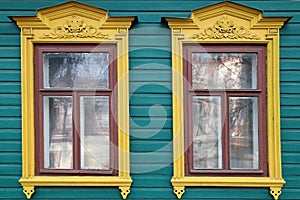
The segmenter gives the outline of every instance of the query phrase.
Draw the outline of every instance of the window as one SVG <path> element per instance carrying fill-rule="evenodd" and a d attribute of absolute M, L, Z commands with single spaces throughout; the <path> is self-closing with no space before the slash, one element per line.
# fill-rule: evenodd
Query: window
<path fill-rule="evenodd" d="M 132 180 L 130 176 L 129 139 L 128 54 L 128 30 L 136 17 L 108 17 L 108 11 L 73 1 L 42 9 L 37 11 L 37 15 L 31 17 L 25 16 L 11 17 L 21 29 L 21 65 L 22 107 L 22 176 L 19 181 L 27 198 L 31 198 L 35 191 L 35 187 L 46 186 L 61 186 L 116 187 L 120 189 L 122 198 L 126 199 L 129 193 Z"/>
<path fill-rule="evenodd" d="M 184 57 L 183 64 L 183 73 L 186 80 L 186 84 L 184 84 L 185 136 L 186 161 L 187 165 L 186 171 L 186 175 L 218 176 L 220 175 L 261 176 L 266 175 L 266 141 L 266 95 L 265 91 L 266 87 L 265 66 L 265 46 L 261 46 L 207 45 L 203 46 L 197 45 L 183 45 L 183 52 Z"/>
<path fill-rule="evenodd" d="M 172 62 L 173 146 L 174 172 L 171 182 L 174 188 L 175 195 L 180 198 L 184 195 L 186 187 L 270 187 L 270 193 L 274 199 L 278 199 L 282 187 L 285 182 L 282 177 L 281 166 L 280 135 L 279 61 L 279 30 L 289 18 L 270 17 L 264 18 L 261 11 L 231 2 L 223 2 L 210 6 L 192 11 L 191 17 L 187 19 L 164 18 L 172 30 Z"/>
<path fill-rule="evenodd" d="M 116 45 L 67 45 L 35 45 L 35 77 L 37 77 L 35 83 L 35 110 L 40 110 L 40 112 L 36 112 L 36 117 L 39 121 L 35 125 L 35 132 L 38 148 L 36 148 L 36 173 L 41 175 L 54 173 L 59 174 L 84 174 L 88 173 L 99 174 L 107 174 L 116 175 L 117 173 L 117 103 L 117 95 L 113 93 L 117 82 Z"/>

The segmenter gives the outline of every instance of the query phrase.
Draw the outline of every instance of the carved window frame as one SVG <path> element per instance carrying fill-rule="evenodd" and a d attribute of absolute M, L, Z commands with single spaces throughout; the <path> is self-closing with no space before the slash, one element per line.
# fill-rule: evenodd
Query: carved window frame
<path fill-rule="evenodd" d="M 230 2 L 225 2 L 192 11 L 190 19 L 164 18 L 172 30 L 172 68 L 173 132 L 173 149 L 174 173 L 171 182 L 174 188 L 174 192 L 180 200 L 185 191 L 185 187 L 192 186 L 243 187 L 270 187 L 270 193 L 274 199 L 278 199 L 282 187 L 285 182 L 282 177 L 281 164 L 280 129 L 280 101 L 279 78 L 279 30 L 289 18 L 270 17 L 266 18 L 262 16 L 262 12 L 242 5 Z M 185 173 L 185 163 L 184 104 L 184 93 L 183 89 L 184 85 L 183 66 L 183 46 L 186 44 L 208 44 L 221 45 L 228 44 L 251 45 L 258 44 L 266 46 L 266 52 L 267 100 L 267 117 L 268 173 L 268 177 L 228 176 L 187 176 Z"/>
<path fill-rule="evenodd" d="M 120 188 L 122 197 L 126 199 L 130 191 L 132 180 L 130 176 L 129 151 L 129 119 L 128 58 L 128 30 L 136 17 L 108 17 L 108 11 L 98 8 L 72 1 L 70 2 L 38 10 L 37 15 L 32 17 L 30 16 L 12 17 L 21 30 L 21 79 L 22 101 L 22 177 L 19 181 L 23 187 L 23 191 L 27 198 L 30 199 L 36 186 L 115 186 Z M 34 119 L 34 97 L 34 44 L 65 44 L 112 44 L 117 46 L 117 70 L 118 120 L 118 176 L 112 176 L 105 175 L 101 176 L 51 176 L 47 175 L 41 176 L 35 174 L 35 153 L 36 143 L 34 129 L 35 122 Z"/>

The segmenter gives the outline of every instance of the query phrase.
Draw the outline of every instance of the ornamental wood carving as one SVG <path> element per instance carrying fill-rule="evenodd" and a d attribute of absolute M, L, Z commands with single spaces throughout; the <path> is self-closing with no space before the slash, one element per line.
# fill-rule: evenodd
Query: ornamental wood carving
<path fill-rule="evenodd" d="M 243 26 L 236 26 L 232 20 L 228 20 L 225 16 L 219 20 L 217 20 L 213 26 L 208 28 L 204 29 L 204 31 L 198 34 L 193 34 L 192 37 L 194 39 L 242 39 L 259 40 L 260 38 L 256 34 L 252 34 L 248 29 Z"/>
<path fill-rule="evenodd" d="M 56 28 L 52 29 L 50 33 L 45 34 L 40 38 L 45 39 L 55 39 L 74 38 L 92 38 L 107 39 L 109 38 L 108 34 L 104 34 L 99 31 L 99 29 L 91 25 L 87 25 L 81 17 L 74 15 L 67 19 L 66 23 L 61 26 L 57 26 Z"/>

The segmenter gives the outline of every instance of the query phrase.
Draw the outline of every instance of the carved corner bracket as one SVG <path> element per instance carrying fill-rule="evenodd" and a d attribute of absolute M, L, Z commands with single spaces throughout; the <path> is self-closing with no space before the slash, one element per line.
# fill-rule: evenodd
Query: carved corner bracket
<path fill-rule="evenodd" d="M 100 32 L 99 28 L 97 28 L 91 25 L 87 25 L 81 17 L 74 15 L 67 19 L 66 23 L 61 26 L 57 26 L 57 27 L 52 29 L 50 33 L 45 34 L 40 38 L 45 39 L 58 39 L 77 38 L 92 38 L 105 39 L 109 39 L 109 35 Z"/>
<path fill-rule="evenodd" d="M 279 197 L 281 193 L 281 187 L 270 187 L 270 194 L 273 196 L 274 200 L 278 200 Z"/>
<path fill-rule="evenodd" d="M 173 191 L 176 195 L 178 199 L 182 199 L 181 198 L 185 191 L 185 187 L 183 186 L 174 186 L 174 190 Z"/>
<path fill-rule="evenodd" d="M 205 28 L 203 32 L 195 34 L 192 35 L 192 39 L 243 39 L 258 40 L 260 39 L 258 35 L 254 34 L 251 33 L 248 29 L 243 26 L 237 26 L 232 20 L 228 20 L 225 16 L 219 20 L 216 21 L 212 27 Z"/>
<path fill-rule="evenodd" d="M 120 191 L 121 189 L 121 194 L 124 200 L 125 199 L 126 199 L 128 195 L 130 192 L 130 187 L 126 186 L 122 186 L 124 187 L 119 187 Z"/>
<path fill-rule="evenodd" d="M 33 193 L 35 192 L 34 187 L 35 186 L 23 186 L 23 193 L 26 195 L 27 199 L 30 199 Z"/>

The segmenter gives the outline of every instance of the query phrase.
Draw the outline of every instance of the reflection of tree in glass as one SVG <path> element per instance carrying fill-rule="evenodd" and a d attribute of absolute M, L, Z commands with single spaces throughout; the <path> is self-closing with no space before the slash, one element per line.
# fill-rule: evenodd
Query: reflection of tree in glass
<path fill-rule="evenodd" d="M 194 162 L 195 168 L 218 168 L 218 143 L 220 131 L 218 120 L 220 120 L 220 113 L 219 109 L 220 103 L 220 99 L 217 97 L 193 97 L 193 133 L 194 155 Z"/>
<path fill-rule="evenodd" d="M 216 89 L 223 89 L 221 88 L 229 89 L 233 89 L 252 88 L 255 83 L 255 77 L 253 77 L 252 69 L 253 71 L 257 64 L 251 63 L 257 61 L 253 58 L 255 58 L 255 54 L 231 53 L 193 53 L 193 68 L 192 66 L 193 74 L 193 88 L 202 89 L 209 89 L 207 88 Z"/>
<path fill-rule="evenodd" d="M 50 87 L 66 87 L 71 88 L 75 87 L 80 88 L 108 88 L 108 53 L 48 53 L 49 59 L 49 77 Z"/>

